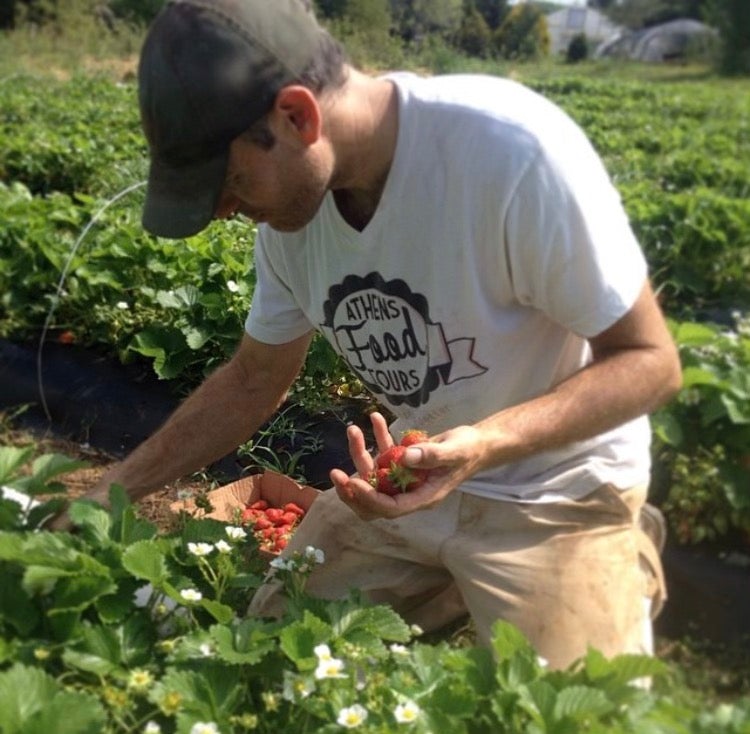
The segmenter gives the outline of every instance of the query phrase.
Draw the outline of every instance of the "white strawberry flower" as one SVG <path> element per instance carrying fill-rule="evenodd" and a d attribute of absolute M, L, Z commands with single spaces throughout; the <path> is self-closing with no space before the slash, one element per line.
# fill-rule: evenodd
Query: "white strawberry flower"
<path fill-rule="evenodd" d="M 332 655 L 329 646 L 326 644 L 318 644 L 314 649 L 314 653 L 320 662 L 323 661 L 332 659 Z"/>
<path fill-rule="evenodd" d="M 292 571 L 296 567 L 292 559 L 285 559 L 280 556 L 276 556 L 269 564 L 270 567 L 276 570 L 287 570 Z"/>
<path fill-rule="evenodd" d="M 188 542 L 188 551 L 192 554 L 196 556 L 201 557 L 208 555 L 212 552 L 214 548 L 213 544 L 202 542 L 197 543 L 193 542 Z"/>
<path fill-rule="evenodd" d="M 202 593 L 196 589 L 192 588 L 188 588 L 180 591 L 180 595 L 183 600 L 189 602 L 199 602 L 202 598 Z"/>
<path fill-rule="evenodd" d="M 358 704 L 353 704 L 355 705 L 341 709 L 338 715 L 337 722 L 340 725 L 346 728 L 355 728 L 359 726 L 367 719 L 368 713 L 365 708 Z"/>
<path fill-rule="evenodd" d="M 319 680 L 329 678 L 343 678 L 347 677 L 343 673 L 344 663 L 341 659 L 333 658 L 328 659 L 320 659 L 319 663 L 314 673 L 315 678 Z"/>
<path fill-rule="evenodd" d="M 232 546 L 224 540 L 219 540 L 214 546 L 217 551 L 222 554 L 227 554 L 232 552 Z"/>
<path fill-rule="evenodd" d="M 213 722 L 196 722 L 190 730 L 190 734 L 220 734 L 217 724 Z"/>
<path fill-rule="evenodd" d="M 148 721 L 145 726 L 143 730 L 143 734 L 161 734 L 161 726 L 157 722 L 153 721 Z"/>
<path fill-rule="evenodd" d="M 407 647 L 401 644 L 393 643 L 389 648 L 392 654 L 398 656 L 406 656 L 410 653 Z"/>
<path fill-rule="evenodd" d="M 396 706 L 394 713 L 397 722 L 402 724 L 413 723 L 419 717 L 421 710 L 417 704 L 412 701 L 407 701 Z"/>
<path fill-rule="evenodd" d="M 307 560 L 314 562 L 319 565 L 325 563 L 325 555 L 323 550 L 314 548 L 313 546 L 307 546 L 304 551 L 304 555 Z"/>
<path fill-rule="evenodd" d="M 243 540 L 247 537 L 247 533 L 242 527 L 236 526 L 228 526 L 224 529 L 229 539 L 234 541 L 239 540 Z"/>

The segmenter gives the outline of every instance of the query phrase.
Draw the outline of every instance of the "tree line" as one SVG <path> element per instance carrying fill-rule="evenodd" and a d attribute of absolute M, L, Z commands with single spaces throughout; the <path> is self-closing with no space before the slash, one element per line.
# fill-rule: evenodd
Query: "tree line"
<path fill-rule="evenodd" d="M 314 0 L 317 15 L 346 41 L 348 36 L 356 36 L 362 45 L 376 47 L 386 41 L 410 48 L 436 40 L 468 56 L 480 58 L 531 59 L 546 55 L 550 49 L 546 15 L 561 6 L 553 2 L 518 2 L 513 4 L 508 0 Z M 689 18 L 707 22 L 719 31 L 722 41 L 721 69 L 728 73 L 750 73 L 750 0 L 587 0 L 587 6 L 605 14 L 615 23 L 636 30 L 680 18 Z M 151 21 L 165 0 L 1 0 L 0 5 L 0 29 L 11 29 L 31 25 L 39 26 L 58 23 L 70 12 L 90 12 L 112 31 L 120 22 L 143 27 Z"/>

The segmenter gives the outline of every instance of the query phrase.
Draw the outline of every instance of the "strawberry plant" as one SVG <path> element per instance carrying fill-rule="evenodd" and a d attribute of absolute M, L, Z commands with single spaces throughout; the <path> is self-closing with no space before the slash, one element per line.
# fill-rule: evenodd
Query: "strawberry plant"
<path fill-rule="evenodd" d="M 746 544 L 750 537 L 750 331 L 748 318 L 737 315 L 735 330 L 716 325 L 672 322 L 671 327 L 682 358 L 684 386 L 678 397 L 652 417 L 656 438 L 655 453 L 657 460 L 668 467 L 669 487 L 663 493 L 668 518 L 681 540 L 693 542 L 739 533 Z"/>
<path fill-rule="evenodd" d="M 237 453 L 239 457 L 249 461 L 251 466 L 258 469 L 269 470 L 288 476 L 302 484 L 308 484 L 304 463 L 305 458 L 320 452 L 323 448 L 323 441 L 311 422 L 304 417 L 295 404 L 287 404 L 259 429 L 253 437 L 238 448 Z"/>
<path fill-rule="evenodd" d="M 491 649 L 419 640 L 420 630 L 410 627 L 388 607 L 368 605 L 354 590 L 346 600 L 324 601 L 305 594 L 305 580 L 326 557 L 314 547 L 267 563 L 259 557 L 254 537 L 242 527 L 213 520 L 185 518 L 178 530 L 164 535 L 140 518 L 119 487 L 110 491 L 111 512 L 85 499 L 72 502 L 69 511 L 77 533 L 46 532 L 22 509 L 0 514 L 0 726 L 4 734 L 29 734 L 46 730 L 64 734 L 223 733 L 299 731 L 336 733 L 347 727 L 374 734 L 400 730 L 476 734 L 596 731 L 605 734 L 646 731 L 656 734 L 736 734 L 750 727 L 750 701 L 706 707 L 676 690 L 668 665 L 651 657 L 624 655 L 609 660 L 593 649 L 565 670 L 550 671 L 521 633 L 506 622 L 495 623 Z M 2 450 L 3 482 L 45 492 L 66 465 L 64 458 L 39 461 L 27 469 L 19 452 Z M 288 601 L 284 616 L 276 620 L 246 617 L 245 609 L 267 568 L 283 583 Z M 645 675 L 653 679 L 653 690 L 637 684 Z"/>

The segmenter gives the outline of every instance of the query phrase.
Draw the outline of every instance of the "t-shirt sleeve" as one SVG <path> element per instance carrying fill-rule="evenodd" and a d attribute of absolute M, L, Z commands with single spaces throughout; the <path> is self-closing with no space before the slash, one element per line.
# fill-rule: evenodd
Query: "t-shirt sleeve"
<path fill-rule="evenodd" d="M 256 282 L 249 313 L 245 322 L 245 331 L 252 337 L 266 344 L 283 344 L 298 338 L 312 330 L 313 327 L 303 312 L 289 287 L 286 284 L 282 275 L 283 263 L 273 264 L 266 248 L 273 245 L 268 241 L 274 236 L 263 228 L 259 228 L 254 247 L 254 257 Z"/>
<path fill-rule="evenodd" d="M 505 225 L 506 255 L 515 295 L 520 303 L 539 309 L 555 321 L 583 337 L 593 337 L 612 325 L 628 311 L 638 297 L 647 276 L 647 264 L 629 222 L 619 195 L 595 151 L 586 144 L 572 140 L 563 160 L 553 159 L 541 149 L 529 164 L 520 179 L 508 206 Z"/>

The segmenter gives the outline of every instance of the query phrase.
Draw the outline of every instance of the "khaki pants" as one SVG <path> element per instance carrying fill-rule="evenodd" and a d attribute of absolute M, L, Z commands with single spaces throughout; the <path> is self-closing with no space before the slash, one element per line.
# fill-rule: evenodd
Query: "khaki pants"
<path fill-rule="evenodd" d="M 646 497 L 645 486 L 622 491 L 605 484 L 583 499 L 549 504 L 530 504 L 491 500 L 456 491 L 435 508 L 392 520 L 361 521 L 330 489 L 316 500 L 286 549 L 285 555 L 312 546 L 324 550 L 326 561 L 312 573 L 307 586 L 308 593 L 328 599 L 346 597 L 350 588 L 360 589 L 372 602 L 389 604 L 407 620 L 430 632 L 468 613 L 475 623 L 480 643 L 489 643 L 492 623 L 501 618 L 519 627 L 552 667 L 563 667 L 585 654 L 589 645 L 609 656 L 622 653 L 649 653 L 651 625 L 647 609 L 657 614 L 666 595 L 657 547 L 641 528 L 640 513 Z M 264 616 L 279 616 L 285 603 L 279 584 L 271 579 L 256 593 L 248 613 Z"/>

